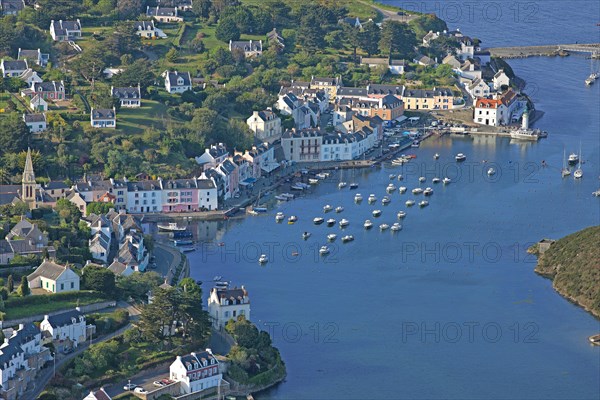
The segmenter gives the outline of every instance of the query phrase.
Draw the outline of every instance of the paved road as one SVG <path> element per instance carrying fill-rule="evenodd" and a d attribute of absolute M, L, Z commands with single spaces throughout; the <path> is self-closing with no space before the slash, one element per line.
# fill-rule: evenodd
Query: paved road
<path fill-rule="evenodd" d="M 398 15 L 398 11 L 392 11 L 384 9 L 380 7 L 374 3 L 370 3 L 360 2 L 370 6 L 376 10 L 382 17 L 383 21 L 384 20 L 388 19 L 405 23 L 409 22 L 414 19 L 418 17 L 414 15 Z"/>

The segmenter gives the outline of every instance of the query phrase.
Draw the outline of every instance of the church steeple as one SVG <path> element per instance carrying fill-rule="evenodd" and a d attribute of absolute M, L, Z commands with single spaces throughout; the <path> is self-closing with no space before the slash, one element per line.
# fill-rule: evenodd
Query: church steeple
<path fill-rule="evenodd" d="M 35 176 L 31 156 L 31 151 L 28 147 L 26 158 L 25 166 L 22 177 L 22 190 L 21 197 L 24 202 L 28 204 L 31 209 L 36 207 L 36 191 L 37 185 L 35 180 Z"/>

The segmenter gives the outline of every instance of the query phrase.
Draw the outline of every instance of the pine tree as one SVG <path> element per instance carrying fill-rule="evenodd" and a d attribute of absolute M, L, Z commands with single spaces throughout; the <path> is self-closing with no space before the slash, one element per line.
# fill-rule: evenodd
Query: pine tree
<path fill-rule="evenodd" d="M 8 276 L 7 285 L 7 286 L 9 293 L 12 293 L 14 290 L 14 283 L 12 274 Z"/>
<path fill-rule="evenodd" d="M 18 294 L 22 297 L 24 297 L 30 294 L 30 290 L 28 284 L 27 277 L 25 276 L 23 276 L 21 280 L 21 283 L 18 289 Z"/>

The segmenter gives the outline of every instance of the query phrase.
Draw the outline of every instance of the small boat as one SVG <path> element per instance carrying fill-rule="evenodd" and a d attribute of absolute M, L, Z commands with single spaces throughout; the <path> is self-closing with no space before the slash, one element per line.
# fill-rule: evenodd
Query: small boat
<path fill-rule="evenodd" d="M 466 160 L 466 155 L 465 155 L 462 153 L 458 153 L 455 157 L 455 158 L 457 162 L 461 162 Z"/>
<path fill-rule="evenodd" d="M 401 224 L 396 222 L 397 223 L 392 224 L 391 229 L 392 231 L 396 232 L 401 230 L 402 229 L 402 225 Z"/>
<path fill-rule="evenodd" d="M 435 177 L 431 180 L 433 181 L 431 182 L 435 184 L 440 183 L 441 180 L 439 179 L 441 178 Z"/>
<path fill-rule="evenodd" d="M 309 232 L 305 232 L 302 234 L 302 238 L 305 240 L 307 240 L 311 235 L 311 233 Z"/>
<path fill-rule="evenodd" d="M 600 189 L 596 190 L 598 191 L 592 192 L 592 195 L 596 197 L 600 197 Z"/>
<path fill-rule="evenodd" d="M 337 235 L 333 233 L 332 234 L 328 234 L 327 236 L 327 240 L 331 242 L 335 241 L 337 237 Z"/>
<path fill-rule="evenodd" d="M 429 205 L 429 202 L 425 200 L 421 200 L 423 201 L 419 202 L 419 206 L 421 207 L 425 207 Z"/>
<path fill-rule="evenodd" d="M 291 200 L 295 198 L 295 195 L 294 195 L 290 193 L 284 193 L 280 195 L 288 198 L 288 200 Z"/>
<path fill-rule="evenodd" d="M 433 189 L 429 187 L 427 187 L 423 192 L 424 195 L 427 196 L 431 196 L 433 193 Z"/>
<path fill-rule="evenodd" d="M 354 201 L 358 203 L 360 203 L 363 199 L 362 195 L 359 193 L 357 193 L 354 197 Z"/>
<path fill-rule="evenodd" d="M 268 257 L 264 254 L 262 254 L 259 258 L 258 260 L 259 264 L 266 264 L 268 261 Z"/>
<path fill-rule="evenodd" d="M 322 180 L 326 179 L 329 175 L 326 173 L 319 173 L 315 175 L 316 178 Z"/>
<path fill-rule="evenodd" d="M 326 246 L 322 246 L 319 251 L 319 254 L 322 255 L 326 255 L 330 253 L 330 251 L 328 247 Z"/>
<path fill-rule="evenodd" d="M 445 177 L 445 179 L 444 177 L 442 181 L 443 183 L 444 184 L 449 184 L 451 181 L 451 179 L 447 177 Z"/>
<path fill-rule="evenodd" d="M 398 181 L 402 181 L 404 179 L 403 175 L 399 174 L 397 178 Z"/>
<path fill-rule="evenodd" d="M 291 191 L 292 190 L 302 191 L 305 190 L 305 187 L 297 183 L 290 186 Z"/>
<path fill-rule="evenodd" d="M 387 192 L 390 193 L 395 191 L 396 190 L 396 186 L 393 184 L 389 184 L 386 189 Z"/>
<path fill-rule="evenodd" d="M 566 150 L 564 150 L 563 153 L 563 164 L 561 172 L 561 175 L 563 178 L 570 175 L 571 173 L 571 172 L 567 166 L 566 155 Z"/>
<path fill-rule="evenodd" d="M 487 171 L 487 175 L 490 176 L 492 176 L 496 174 L 496 170 L 493 168 L 489 168 Z"/>
<path fill-rule="evenodd" d="M 349 188 L 349 189 L 353 190 L 358 188 L 358 184 L 356 183 L 350 183 Z"/>
<path fill-rule="evenodd" d="M 309 178 L 308 180 L 309 184 L 314 185 L 318 184 L 319 183 L 319 179 Z"/>
<path fill-rule="evenodd" d="M 320 225 L 320 224 L 324 223 L 324 218 L 320 217 L 317 217 L 313 219 L 313 223 L 316 225 Z"/>
<path fill-rule="evenodd" d="M 338 213 L 340 213 L 344 211 L 344 207 L 340 206 L 339 206 L 335 208 L 335 212 Z"/>
<path fill-rule="evenodd" d="M 420 182 L 422 183 L 426 181 L 426 178 L 422 176 L 420 177 L 419 178 L 419 182 Z"/>
<path fill-rule="evenodd" d="M 336 222 L 336 220 L 332 218 L 327 220 L 327 226 L 330 227 L 334 226 Z"/>
<path fill-rule="evenodd" d="M 328 204 L 323 207 L 323 211 L 327 213 L 328 212 L 332 211 L 333 209 L 333 207 L 332 206 Z"/>
<path fill-rule="evenodd" d="M 278 212 L 275 217 L 276 222 L 280 222 L 284 220 L 285 216 L 282 212 Z"/>
<path fill-rule="evenodd" d="M 345 182 L 339 182 L 338 187 L 340 189 L 345 188 L 347 185 L 347 183 Z"/>
<path fill-rule="evenodd" d="M 382 213 L 382 211 L 380 210 L 374 210 L 373 209 L 372 214 L 375 217 L 379 217 Z"/>
<path fill-rule="evenodd" d="M 268 211 L 266 207 L 253 207 L 252 210 L 253 211 L 257 213 L 266 213 Z"/>
<path fill-rule="evenodd" d="M 439 159 L 440 155 L 437 153 L 435 153 L 433 157 L 435 160 Z"/>
<path fill-rule="evenodd" d="M 391 201 L 390 197 L 388 196 L 384 196 L 382 199 L 382 204 L 384 205 L 388 205 Z"/>
<path fill-rule="evenodd" d="M 600 345 L 600 334 L 596 334 L 598 335 L 593 335 L 588 337 L 589 342 L 594 345 Z"/>
<path fill-rule="evenodd" d="M 570 165 L 574 165 L 578 163 L 579 161 L 579 156 L 575 153 L 571 153 L 568 158 L 568 162 Z"/>
<path fill-rule="evenodd" d="M 276 195 L 274 198 L 279 201 L 287 201 L 289 200 L 287 196 L 281 195 Z"/>
<path fill-rule="evenodd" d="M 349 225 L 349 221 L 346 219 L 342 219 L 339 223 L 340 227 L 345 227 Z"/>
<path fill-rule="evenodd" d="M 191 240 L 187 240 L 183 239 L 185 240 L 174 240 L 174 245 L 177 246 L 188 246 L 193 244 L 195 243 Z"/>
<path fill-rule="evenodd" d="M 573 172 L 573 176 L 575 179 L 579 179 L 582 178 L 583 174 L 583 171 L 581 167 L 581 144 L 580 147 L 580 153 L 578 157 L 578 161 L 579 163 L 577 169 Z"/>
<path fill-rule="evenodd" d="M 415 201 L 411 199 L 410 199 L 406 201 L 405 204 L 406 206 L 410 206 L 409 207 L 414 205 L 415 203 Z"/>
<path fill-rule="evenodd" d="M 194 247 L 188 246 L 190 247 L 183 247 L 181 248 L 181 252 L 186 253 L 192 252 L 196 250 L 196 248 Z"/>
<path fill-rule="evenodd" d="M 413 144 L 412 142 L 411 147 L 416 148 L 420 147 L 420 142 L 418 141 L 413 141 Z"/>
<path fill-rule="evenodd" d="M 407 190 L 407 187 L 403 186 L 399 187 L 399 192 L 400 194 L 404 194 Z"/>
<path fill-rule="evenodd" d="M 184 231 L 188 228 L 184 227 L 180 227 L 175 223 L 169 223 L 167 224 L 157 224 L 157 228 L 161 231 L 175 232 L 176 231 Z"/>
<path fill-rule="evenodd" d="M 407 213 L 406 212 L 401 210 L 397 213 L 397 217 L 398 219 L 402 219 L 406 217 Z"/>
<path fill-rule="evenodd" d="M 353 241 L 354 239 L 353 235 L 347 235 L 342 237 L 342 241 L 343 243 L 347 243 Z"/>
<path fill-rule="evenodd" d="M 368 198 L 368 202 L 371 204 L 377 201 L 377 197 L 373 194 L 370 194 Z"/>
<path fill-rule="evenodd" d="M 294 224 L 297 220 L 298 218 L 295 216 L 293 215 L 288 218 L 288 224 Z"/>
<path fill-rule="evenodd" d="M 372 228 L 373 224 L 370 220 L 366 220 L 363 225 L 364 228 L 367 229 L 367 230 Z"/>
<path fill-rule="evenodd" d="M 585 84 L 589 86 L 593 84 L 595 81 L 595 80 L 590 78 L 589 76 L 586 80 L 585 78 Z"/>
<path fill-rule="evenodd" d="M 389 177 L 390 180 L 392 180 L 396 178 L 398 176 L 395 174 L 390 174 Z"/>
<path fill-rule="evenodd" d="M 423 193 L 423 189 L 421 188 L 414 188 L 412 191 L 413 194 L 419 194 Z"/>
<path fill-rule="evenodd" d="M 385 231 L 385 230 L 389 229 L 390 226 L 387 224 L 384 223 L 379 226 L 379 227 L 381 231 Z"/>

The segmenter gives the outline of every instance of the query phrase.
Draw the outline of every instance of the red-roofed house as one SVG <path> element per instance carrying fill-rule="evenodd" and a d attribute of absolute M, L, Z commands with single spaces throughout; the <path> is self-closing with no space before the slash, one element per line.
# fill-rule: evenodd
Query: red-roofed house
<path fill-rule="evenodd" d="M 512 89 L 508 89 L 506 92 L 494 98 L 478 98 L 475 105 L 474 118 L 475 123 L 483 125 L 495 126 L 506 125 L 510 123 L 512 114 L 517 105 L 516 94 Z"/>

